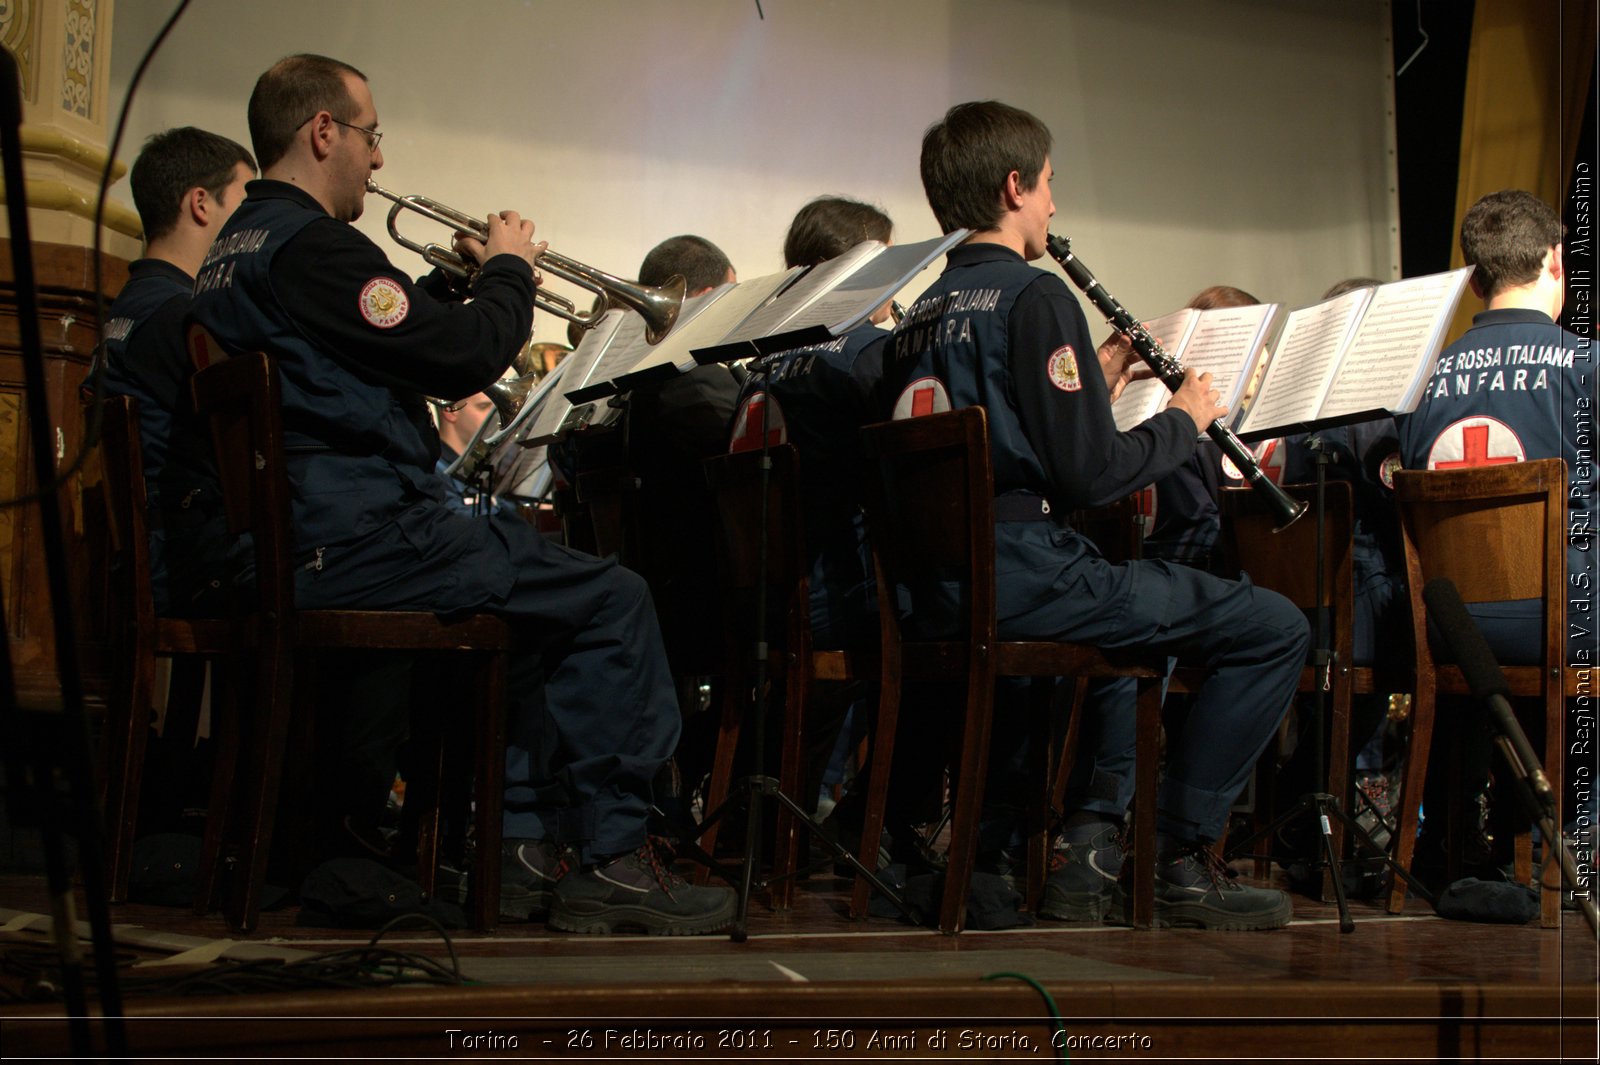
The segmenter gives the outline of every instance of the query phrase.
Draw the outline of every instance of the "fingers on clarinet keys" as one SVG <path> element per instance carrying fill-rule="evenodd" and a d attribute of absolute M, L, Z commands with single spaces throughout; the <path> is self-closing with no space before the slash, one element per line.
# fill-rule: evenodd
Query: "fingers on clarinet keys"
<path fill-rule="evenodd" d="M 1226 414 L 1226 407 L 1221 404 L 1221 394 L 1212 384 L 1212 375 L 1208 373 L 1198 374 L 1193 368 L 1185 371 L 1183 384 L 1174 394 L 1170 404 L 1183 410 L 1191 416 L 1199 430 L 1203 431 L 1219 418 Z"/>

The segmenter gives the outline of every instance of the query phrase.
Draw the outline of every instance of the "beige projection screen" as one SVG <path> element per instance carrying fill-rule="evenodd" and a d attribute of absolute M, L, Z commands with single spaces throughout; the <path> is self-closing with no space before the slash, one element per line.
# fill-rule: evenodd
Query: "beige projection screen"
<path fill-rule="evenodd" d="M 531 215 L 557 250 L 630 277 L 651 245 L 675 233 L 698 232 L 724 247 L 744 277 L 779 269 L 783 233 L 796 208 L 815 195 L 834 192 L 874 201 L 891 213 L 902 241 L 935 235 L 916 171 L 921 132 L 953 102 L 994 97 L 1036 112 L 1054 132 L 1056 227 L 1136 316 L 1157 317 L 1210 283 L 1233 284 L 1289 306 L 1313 301 L 1331 282 L 1354 273 L 1391 277 L 1396 264 L 1388 4 L 1367 0 L 760 0 L 681 0 L 278 0 L 268 5 L 196 0 L 147 72 L 119 155 L 130 162 L 144 136 L 172 125 L 195 124 L 249 142 L 244 107 L 256 75 L 282 54 L 316 49 L 368 73 L 385 135 L 383 184 L 477 212 L 511 207 Z M 120 107 L 135 63 L 173 6 L 164 0 L 118 0 L 113 11 L 113 105 Z M 388 248 L 381 210 L 374 200 L 359 225 Z M 394 247 L 396 264 L 422 273 L 421 260 Z M 537 335 L 559 338 L 561 322 L 544 321 Z M 112 194 L 128 203 L 125 181 Z"/>

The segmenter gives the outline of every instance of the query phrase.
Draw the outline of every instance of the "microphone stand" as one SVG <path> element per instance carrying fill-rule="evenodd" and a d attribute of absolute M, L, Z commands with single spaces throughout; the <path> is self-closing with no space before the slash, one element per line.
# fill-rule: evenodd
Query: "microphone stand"
<path fill-rule="evenodd" d="M 1245 839 L 1226 848 L 1230 860 L 1248 851 L 1255 843 L 1272 836 L 1307 813 L 1315 816 L 1324 860 L 1324 891 L 1330 879 L 1338 910 L 1340 933 L 1352 933 L 1355 927 L 1343 882 L 1341 859 L 1333 840 L 1331 818 L 1340 821 L 1354 842 L 1373 856 L 1379 858 L 1432 905 L 1435 897 L 1410 872 L 1399 865 L 1342 806 L 1342 799 L 1329 791 L 1325 733 L 1326 697 L 1333 669 L 1342 668 L 1336 653 L 1329 645 L 1326 576 L 1326 469 L 1330 460 L 1326 443 L 1318 435 L 1308 437 L 1308 446 L 1315 457 L 1316 476 L 1314 502 L 1316 532 L 1314 554 L 1315 591 L 1311 664 L 1322 680 L 1312 686 L 1312 723 L 1315 790 L 1304 794 L 1293 806 Z"/>

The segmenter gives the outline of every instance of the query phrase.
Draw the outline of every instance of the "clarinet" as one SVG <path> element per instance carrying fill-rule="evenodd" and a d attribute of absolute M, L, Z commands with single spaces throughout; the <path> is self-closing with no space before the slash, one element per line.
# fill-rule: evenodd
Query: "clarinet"
<path fill-rule="evenodd" d="M 1131 316 L 1081 261 L 1073 255 L 1068 239 L 1051 234 L 1047 238 L 1047 251 L 1071 280 L 1099 310 L 1114 329 L 1128 338 L 1138 355 L 1173 393 L 1183 385 L 1185 371 L 1181 364 L 1165 351 L 1139 320 Z M 1208 435 L 1235 464 L 1251 487 L 1265 495 L 1278 518 L 1275 531 L 1281 531 L 1306 512 L 1307 503 L 1291 496 L 1266 476 L 1252 454 L 1231 430 L 1219 421 L 1213 421 L 1207 429 Z"/>

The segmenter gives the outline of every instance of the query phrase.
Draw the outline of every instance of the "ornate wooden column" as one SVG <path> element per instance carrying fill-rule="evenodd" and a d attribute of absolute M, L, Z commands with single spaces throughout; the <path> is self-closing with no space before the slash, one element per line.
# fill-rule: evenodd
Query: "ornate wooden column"
<path fill-rule="evenodd" d="M 0 42 L 16 56 L 22 70 L 24 199 L 28 202 L 55 462 L 63 470 L 84 448 L 84 421 L 77 396 L 90 367 L 95 341 L 95 309 L 92 257 L 94 206 L 108 142 L 111 0 L 0 0 Z M 47 696 L 55 687 L 54 643 L 38 505 L 0 507 L 0 582 L 11 657 L 24 698 Z M 98 462 L 92 457 L 58 496 L 67 543 L 73 598 L 90 688 L 103 669 L 103 541 L 98 539 L 100 503 Z M 8 225 L 0 215 L 0 497 L 11 500 L 35 490 L 28 434 L 17 303 Z M 108 302 L 125 283 L 127 262 L 140 251 L 137 215 L 122 204 L 108 203 L 102 235 L 102 290 Z M 0 200 L 9 200 L 18 190 L 0 189 Z"/>

